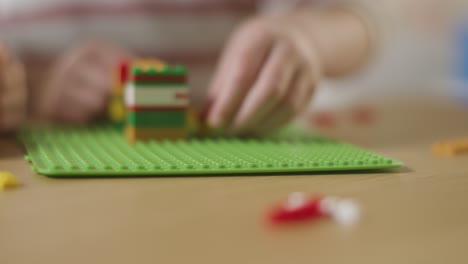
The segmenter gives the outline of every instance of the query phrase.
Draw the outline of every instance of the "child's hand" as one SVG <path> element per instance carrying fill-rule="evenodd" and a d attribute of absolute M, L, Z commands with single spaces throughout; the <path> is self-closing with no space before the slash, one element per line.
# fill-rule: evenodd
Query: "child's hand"
<path fill-rule="evenodd" d="M 27 94 L 24 70 L 24 66 L 6 50 L 6 48 L 0 45 L 0 132 L 10 131 L 16 128 L 24 121 L 26 114 L 26 108 Z"/>
<path fill-rule="evenodd" d="M 210 89 L 209 98 L 211 105 L 208 114 L 208 122 L 210 126 L 220 129 L 226 129 L 226 133 L 243 134 L 263 134 L 280 127 L 292 119 L 308 105 L 321 74 L 321 63 L 313 44 L 301 38 L 301 34 L 296 34 L 294 26 L 288 22 L 287 18 L 282 19 L 257 19 L 247 22 L 233 35 L 224 52 Z"/>
<path fill-rule="evenodd" d="M 53 67 L 48 81 L 44 90 L 44 95 L 39 110 L 41 116 L 50 119 L 67 122 L 85 123 L 93 119 L 104 110 L 111 90 L 112 80 L 112 76 L 114 68 L 119 62 L 130 57 L 130 54 L 123 50 L 108 44 L 96 42 L 92 42 L 72 50 L 57 61 Z"/>

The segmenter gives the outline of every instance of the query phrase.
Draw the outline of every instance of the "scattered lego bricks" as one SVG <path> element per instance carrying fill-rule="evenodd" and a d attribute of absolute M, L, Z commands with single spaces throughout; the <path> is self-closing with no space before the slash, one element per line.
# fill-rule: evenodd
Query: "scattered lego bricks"
<path fill-rule="evenodd" d="M 9 172 L 4 171 L 0 171 L 0 191 L 5 189 L 8 188 L 14 188 L 19 186 L 19 183 L 13 175 Z"/>
<path fill-rule="evenodd" d="M 468 138 L 463 138 L 465 139 L 452 140 L 441 142 L 435 142 L 432 146 L 431 148 L 433 153 L 441 155 L 455 156 L 457 155 L 468 154 Z"/>
<path fill-rule="evenodd" d="M 273 208 L 268 214 L 268 218 L 271 223 L 280 225 L 289 223 L 310 221 L 314 221 L 323 218 L 331 218 L 340 225 L 349 226 L 358 222 L 360 218 L 360 208 L 357 203 L 350 199 L 344 199 L 333 196 L 308 196 L 301 192 L 295 192 L 290 194 L 287 201 Z"/>
<path fill-rule="evenodd" d="M 340 117 L 346 118 L 344 120 L 340 120 L 339 116 L 339 113 L 335 113 L 331 111 L 325 111 L 313 112 L 309 114 L 307 122 L 312 126 L 317 128 L 326 129 L 334 129 L 349 119 L 353 124 L 361 126 L 369 126 L 376 123 L 377 117 L 377 112 L 375 107 L 371 105 L 358 105 L 346 111 L 345 115 L 341 116 Z"/>

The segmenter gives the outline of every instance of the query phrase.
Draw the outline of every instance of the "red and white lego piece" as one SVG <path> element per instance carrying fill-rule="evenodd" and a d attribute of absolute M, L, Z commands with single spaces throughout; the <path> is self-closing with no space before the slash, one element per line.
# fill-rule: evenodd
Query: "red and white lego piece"
<path fill-rule="evenodd" d="M 324 217 L 329 217 L 341 225 L 349 226 L 354 224 L 360 220 L 360 208 L 357 203 L 350 199 L 345 199 L 332 196 L 315 196 L 307 197 L 303 192 L 295 192 L 290 194 L 287 202 L 274 208 L 269 215 L 269 218 L 272 223 L 281 224 L 292 222 L 312 221 Z"/>

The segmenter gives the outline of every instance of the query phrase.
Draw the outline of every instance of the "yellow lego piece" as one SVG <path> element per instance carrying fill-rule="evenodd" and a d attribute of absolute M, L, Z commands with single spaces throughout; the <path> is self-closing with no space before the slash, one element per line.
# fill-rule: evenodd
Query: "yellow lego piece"
<path fill-rule="evenodd" d="M 2 190 L 6 188 L 11 188 L 19 186 L 19 182 L 16 179 L 11 173 L 4 171 L 0 171 L 0 190 Z"/>
<path fill-rule="evenodd" d="M 157 128 L 139 127 L 130 126 L 126 126 L 125 131 L 126 138 L 129 143 L 134 143 L 138 141 L 159 140 L 172 140 L 187 139 L 188 135 L 188 131 L 185 127 L 175 128 L 170 128 L 166 127 L 162 128 L 161 127 Z"/>
<path fill-rule="evenodd" d="M 432 145 L 432 152 L 436 154 L 446 155 L 453 156 L 457 155 L 466 154 L 468 153 L 468 138 L 464 138 L 466 139 L 453 140 L 442 142 L 437 142 Z"/>
<path fill-rule="evenodd" d="M 167 63 L 164 62 L 164 61 L 157 59 L 139 59 L 141 60 L 136 60 L 132 62 L 132 66 L 130 67 L 131 69 L 135 68 L 139 68 L 146 71 L 147 70 L 151 68 L 153 68 L 157 70 L 157 71 L 161 71 L 165 69 L 167 67 Z"/>
<path fill-rule="evenodd" d="M 124 121 L 125 117 L 125 107 L 122 98 L 112 98 L 108 106 L 108 111 L 110 119 L 115 122 L 119 122 Z"/>

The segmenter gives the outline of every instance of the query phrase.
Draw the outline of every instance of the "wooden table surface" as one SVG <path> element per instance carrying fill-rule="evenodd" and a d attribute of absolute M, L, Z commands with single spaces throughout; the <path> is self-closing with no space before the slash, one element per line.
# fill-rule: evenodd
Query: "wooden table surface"
<path fill-rule="evenodd" d="M 408 103 L 380 109 L 380 121 L 371 127 L 342 128 L 330 133 L 404 162 L 407 167 L 392 172 L 290 176 L 150 178 L 110 179 L 52 179 L 31 173 L 27 163 L 23 161 L 21 148 L 11 139 L 0 139 L 0 170 L 12 171 L 23 184 L 20 188 L 0 193 L 0 264 L 38 263 L 289 263 L 468 263 L 468 155 L 454 158 L 437 157 L 429 152 L 429 145 L 434 139 L 451 137 L 468 136 L 468 112 L 450 104 L 423 104 Z M 263 221 L 265 210 L 292 191 L 301 191 L 351 197 L 359 201 L 363 209 L 363 217 L 359 224 L 351 228 L 341 227 L 331 221 L 327 221 L 277 228 L 268 227 Z"/>

